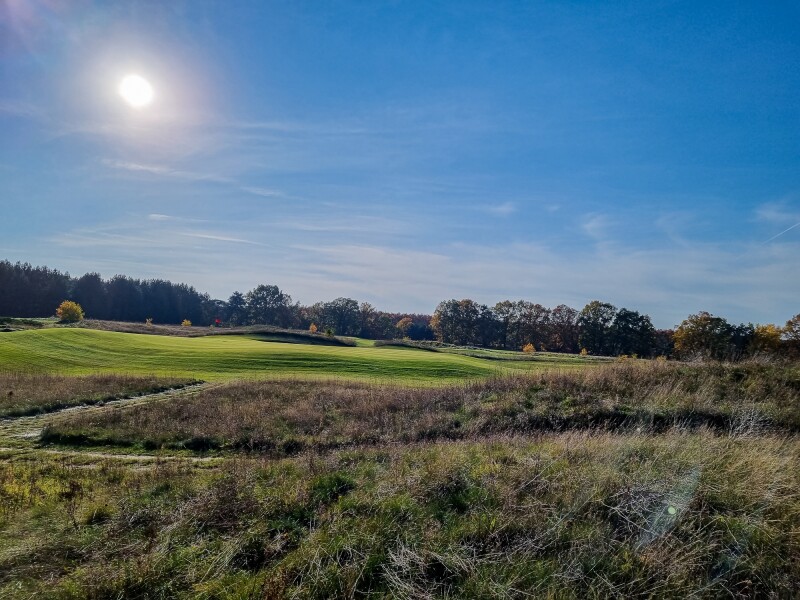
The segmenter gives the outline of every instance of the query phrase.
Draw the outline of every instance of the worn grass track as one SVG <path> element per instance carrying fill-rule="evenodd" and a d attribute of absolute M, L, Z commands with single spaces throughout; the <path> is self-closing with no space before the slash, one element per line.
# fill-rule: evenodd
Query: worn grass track
<path fill-rule="evenodd" d="M 77 329 L 44 329 L 0 334 L 0 370 L 78 374 L 113 372 L 120 373 L 142 373 L 192 377 L 205 380 L 266 376 L 275 377 L 369 380 L 421 385 L 480 379 L 509 372 L 504 363 L 472 357 L 415 350 L 365 346 L 343 347 L 266 342 L 244 336 L 214 336 L 191 338 L 141 335 Z M 528 369 L 581 367 L 584 363 L 574 358 L 551 358 L 525 363 Z M 515 365 L 517 373 L 521 365 Z"/>
<path fill-rule="evenodd" d="M 95 458 L 105 458 L 118 456 L 132 458 L 124 454 L 101 452 L 75 451 L 56 448 L 41 450 L 38 446 L 38 441 L 43 428 L 56 424 L 63 420 L 80 414 L 101 415 L 131 407 L 144 405 L 153 402 L 173 401 L 196 394 L 203 390 L 208 390 L 220 386 L 222 382 L 210 383 L 198 382 L 192 384 L 142 395 L 134 395 L 111 400 L 99 405 L 86 404 L 68 405 L 50 412 L 21 416 L 14 416 L 0 419 L 0 452 L 19 454 L 27 454 L 34 456 L 42 452 L 50 454 L 91 456 Z M 133 457 L 143 459 L 155 459 L 160 457 L 153 455 L 133 455 Z"/>

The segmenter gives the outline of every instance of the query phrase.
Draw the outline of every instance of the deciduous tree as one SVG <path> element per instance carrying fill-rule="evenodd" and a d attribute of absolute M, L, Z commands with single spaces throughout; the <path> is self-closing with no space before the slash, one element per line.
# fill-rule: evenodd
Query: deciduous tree
<path fill-rule="evenodd" d="M 82 321 L 84 318 L 84 314 L 83 310 L 79 304 L 75 302 L 65 300 L 60 304 L 56 310 L 56 316 L 63 322 L 69 323 Z"/>
<path fill-rule="evenodd" d="M 595 300 L 587 304 L 581 311 L 578 317 L 578 325 L 580 329 L 579 340 L 580 347 L 587 349 L 593 355 L 607 355 L 611 353 L 610 327 L 616 314 L 616 309 L 613 305 Z"/>

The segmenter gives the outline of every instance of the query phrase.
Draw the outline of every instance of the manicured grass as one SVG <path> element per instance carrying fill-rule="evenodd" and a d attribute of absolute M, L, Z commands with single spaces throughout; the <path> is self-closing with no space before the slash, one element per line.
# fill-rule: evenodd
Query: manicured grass
<path fill-rule="evenodd" d="M 569 361 L 573 360 L 586 361 L 613 361 L 614 357 L 598 356 L 583 356 L 575 354 L 567 354 L 552 352 L 525 352 L 517 350 L 510 350 L 486 348 L 470 346 L 459 346 L 432 341 L 395 340 L 380 340 L 373 342 L 376 346 L 414 348 L 437 352 L 470 356 L 492 360 L 517 361 L 531 361 L 552 360 Z"/>
<path fill-rule="evenodd" d="M 312 333 L 306 330 L 290 329 L 281 328 L 269 325 L 254 325 L 230 327 L 211 327 L 151 324 L 139 322 L 125 322 L 88 319 L 78 323 L 70 324 L 56 324 L 57 327 L 68 328 L 90 329 L 100 331 L 181 337 L 228 336 L 255 336 L 261 339 L 280 342 L 348 346 L 356 346 L 355 339 L 337 336 L 328 336 L 322 333 Z"/>
<path fill-rule="evenodd" d="M 161 374 L 192 377 L 207 380 L 246 376 L 337 378 L 402 382 L 406 384 L 430 384 L 479 379 L 508 372 L 505 362 L 484 360 L 451 354 L 385 347 L 343 347 L 265 342 L 243 336 L 210 336 L 194 338 L 142 335 L 71 328 L 54 328 L 0 334 L 0 370 L 79 374 L 111 372 Z M 581 366 L 589 363 L 571 358 L 528 363 L 528 368 Z"/>

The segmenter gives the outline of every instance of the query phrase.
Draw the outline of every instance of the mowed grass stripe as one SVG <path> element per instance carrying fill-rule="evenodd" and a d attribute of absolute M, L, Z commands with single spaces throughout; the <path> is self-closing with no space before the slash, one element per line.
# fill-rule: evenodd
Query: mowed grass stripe
<path fill-rule="evenodd" d="M 449 382 L 482 378 L 507 372 L 503 365 L 475 358 L 450 354 L 390 348 L 325 346 L 264 342 L 241 336 L 213 336 L 193 338 L 142 335 L 78 329 L 45 329 L 0 334 L 0 369 L 7 370 L 77 374 L 108 372 L 182 375 L 205 379 L 215 379 L 240 376 L 299 377 L 317 376 L 329 378 L 372 379 L 422 383 Z M 532 363 L 531 368 L 559 365 L 551 363 Z"/>

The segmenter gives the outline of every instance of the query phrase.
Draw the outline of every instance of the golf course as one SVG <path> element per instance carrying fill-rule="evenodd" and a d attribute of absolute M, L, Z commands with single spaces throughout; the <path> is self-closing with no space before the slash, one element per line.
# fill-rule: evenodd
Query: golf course
<path fill-rule="evenodd" d="M 179 337 L 112 332 L 73 328 L 50 328 L 38 330 L 16 331 L 0 335 L 0 370 L 21 371 L 75 375 L 94 373 L 157 374 L 211 380 L 239 377 L 306 378 L 330 378 L 392 382 L 403 385 L 430 385 L 469 381 L 515 372 L 553 368 L 577 368 L 594 364 L 592 359 L 554 354 L 527 356 L 521 353 L 483 351 L 484 357 L 479 358 L 448 351 L 435 352 L 401 346 L 377 345 L 368 340 L 356 340 L 354 345 L 330 345 L 319 343 L 286 343 L 266 340 L 257 335 L 211 335 L 199 337 Z M 508 360 L 508 355 L 525 360 Z"/>
<path fill-rule="evenodd" d="M 48 320 L 5 319 L 8 331 L 0 333 L 0 597 L 47 598 L 482 598 L 647 596 L 654 588 L 669 597 L 715 597 L 730 589 L 743 596 L 776 595 L 797 589 L 800 515 L 800 371 L 793 364 L 702 364 L 490 349 L 398 340 L 378 341 L 264 327 L 198 328 L 86 321 L 77 325 Z"/>

